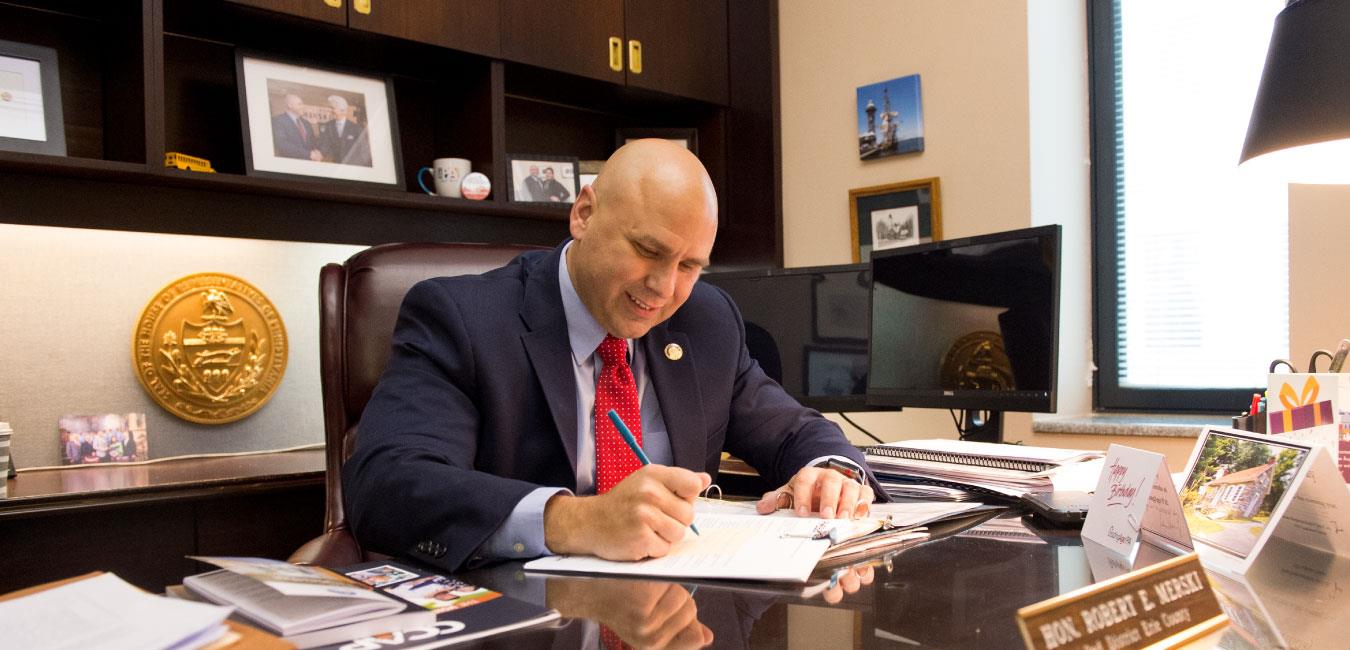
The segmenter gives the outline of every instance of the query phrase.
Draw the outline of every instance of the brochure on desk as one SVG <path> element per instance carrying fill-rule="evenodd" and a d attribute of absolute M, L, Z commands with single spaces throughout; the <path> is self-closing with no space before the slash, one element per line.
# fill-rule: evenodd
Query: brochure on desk
<path fill-rule="evenodd" d="M 422 570 L 412 566 L 394 562 L 368 562 L 344 568 L 341 573 L 378 591 L 434 613 L 436 621 L 428 625 L 421 625 L 353 639 L 342 643 L 322 646 L 323 650 L 406 650 L 438 648 L 539 625 L 560 618 L 556 610 L 525 602 L 455 578 Z"/>

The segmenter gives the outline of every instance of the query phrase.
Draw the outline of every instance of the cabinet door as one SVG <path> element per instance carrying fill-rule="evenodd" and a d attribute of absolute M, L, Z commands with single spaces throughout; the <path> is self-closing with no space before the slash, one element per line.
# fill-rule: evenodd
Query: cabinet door
<path fill-rule="evenodd" d="M 359 6 L 356 0 L 350 0 L 352 7 L 349 12 L 349 23 L 351 27 L 396 37 L 493 57 L 499 56 L 500 48 L 500 0 L 363 0 Z M 362 7 L 369 7 L 369 12 L 365 13 Z"/>
<path fill-rule="evenodd" d="M 501 54 L 504 58 L 545 68 L 623 84 L 625 73 L 610 68 L 610 38 L 623 39 L 623 0 L 501 0 Z"/>
<path fill-rule="evenodd" d="M 628 85 L 724 104 L 728 102 L 728 29 L 726 0 L 625 0 L 625 63 Z M 642 68 L 640 73 L 633 73 L 627 56 L 630 51 L 630 42 L 635 40 L 641 44 Z"/>
<path fill-rule="evenodd" d="M 340 25 L 347 25 L 346 6 L 351 0 L 230 0 L 236 3 Z"/>

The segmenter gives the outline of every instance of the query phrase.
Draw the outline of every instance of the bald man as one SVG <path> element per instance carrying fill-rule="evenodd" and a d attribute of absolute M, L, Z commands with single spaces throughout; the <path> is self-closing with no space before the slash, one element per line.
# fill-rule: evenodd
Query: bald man
<path fill-rule="evenodd" d="M 724 449 L 747 461 L 779 489 L 764 496 L 761 513 L 790 505 L 800 514 L 849 517 L 866 513 L 876 483 L 823 467 L 832 460 L 862 468 L 862 457 L 836 426 L 791 398 L 748 357 L 740 314 L 724 292 L 696 281 L 709 260 L 718 226 L 716 196 L 706 170 L 691 152 L 663 140 L 641 140 L 624 146 L 607 161 L 593 185 L 583 188 L 569 213 L 570 240 L 552 251 L 531 252 L 486 275 L 424 280 L 407 293 L 397 322 L 390 362 L 361 419 L 355 451 L 343 468 L 350 525 L 365 549 L 413 558 L 452 570 L 479 561 L 557 554 L 589 554 L 620 561 L 662 556 L 684 536 L 693 518 L 693 500 L 716 472 Z M 641 468 L 606 416 L 610 407 L 620 413 L 654 464 Z"/>

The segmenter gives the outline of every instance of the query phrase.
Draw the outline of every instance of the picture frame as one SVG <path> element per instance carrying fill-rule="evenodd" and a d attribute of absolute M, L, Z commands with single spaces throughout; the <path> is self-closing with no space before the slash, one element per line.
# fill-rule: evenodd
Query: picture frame
<path fill-rule="evenodd" d="M 255 176 L 326 181 L 403 189 L 404 179 L 392 80 L 384 77 L 310 66 L 299 63 L 271 59 L 243 50 L 235 55 L 246 173 Z"/>
<path fill-rule="evenodd" d="M 869 272 L 864 269 L 855 274 L 844 276 L 833 274 L 821 274 L 811 278 L 812 341 L 845 344 L 866 345 L 869 333 L 869 324 L 866 319 L 859 319 L 856 315 L 868 313 L 870 302 L 870 285 L 867 281 Z"/>
<path fill-rule="evenodd" d="M 868 261 L 872 250 L 881 250 L 942 240 L 940 198 L 940 183 L 937 177 L 909 181 L 854 189 L 849 191 L 850 224 L 852 244 L 852 261 L 856 263 Z"/>
<path fill-rule="evenodd" d="M 67 155 L 57 51 L 53 48 L 22 43 L 0 40 L 0 150 L 61 156 Z"/>
<path fill-rule="evenodd" d="M 683 146 L 697 156 L 699 152 L 698 145 L 698 128 L 656 128 L 634 127 L 624 127 L 616 129 L 615 150 L 634 140 L 649 138 L 665 139 Z"/>
<path fill-rule="evenodd" d="M 803 347 L 802 380 L 803 394 L 815 397 L 861 395 L 866 393 L 868 370 L 868 351 L 866 347 L 851 347 L 807 345 Z"/>
<path fill-rule="evenodd" d="M 62 415 L 58 421 L 58 453 L 62 465 L 78 465 L 117 462 L 138 462 L 149 460 L 149 445 L 145 413 L 107 413 L 92 415 Z"/>
<path fill-rule="evenodd" d="M 859 159 L 866 161 L 897 155 L 922 152 L 924 148 L 924 125 L 921 97 L 921 79 L 918 73 L 856 88 Z"/>
<path fill-rule="evenodd" d="M 568 206 L 574 203 L 581 188 L 577 157 L 528 154 L 507 154 L 508 202 Z"/>

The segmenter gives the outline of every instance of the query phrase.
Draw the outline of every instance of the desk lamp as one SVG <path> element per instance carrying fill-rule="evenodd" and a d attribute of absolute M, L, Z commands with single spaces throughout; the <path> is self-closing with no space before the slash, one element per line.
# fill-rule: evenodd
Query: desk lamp
<path fill-rule="evenodd" d="M 1267 56 L 1240 159 L 1244 167 L 1269 167 L 1291 183 L 1350 183 L 1350 0 L 1290 0 L 1276 18 Z"/>

